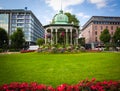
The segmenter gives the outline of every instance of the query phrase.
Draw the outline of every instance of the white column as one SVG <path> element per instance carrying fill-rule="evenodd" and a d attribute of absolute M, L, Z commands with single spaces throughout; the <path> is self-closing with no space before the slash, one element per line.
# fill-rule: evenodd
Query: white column
<path fill-rule="evenodd" d="M 57 39 L 57 28 L 56 31 L 56 45 L 58 40 Z"/>
<path fill-rule="evenodd" d="M 71 39 L 71 46 L 72 44 L 72 28 L 70 29 L 71 37 L 70 35 Z"/>
<path fill-rule="evenodd" d="M 78 40 L 79 36 L 78 29 L 76 29 L 77 38 L 76 39 L 76 43 L 78 46 Z"/>
<path fill-rule="evenodd" d="M 47 42 L 47 29 L 45 29 L 45 45 Z"/>
<path fill-rule="evenodd" d="M 66 29 L 66 44 L 68 44 L 68 29 Z"/>
<path fill-rule="evenodd" d="M 52 46 L 53 42 L 52 44 L 53 39 L 52 41 L 53 33 L 53 29 L 51 27 L 51 41 L 50 41 Z"/>

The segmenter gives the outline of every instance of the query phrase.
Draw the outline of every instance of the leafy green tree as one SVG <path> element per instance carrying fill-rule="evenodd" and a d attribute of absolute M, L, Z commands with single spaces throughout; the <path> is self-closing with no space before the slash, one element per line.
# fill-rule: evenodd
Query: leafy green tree
<path fill-rule="evenodd" d="M 111 36 L 108 29 L 103 29 L 105 30 L 101 33 L 100 38 L 100 40 L 105 44 L 110 42 Z"/>
<path fill-rule="evenodd" d="M 85 46 L 85 38 L 80 38 L 79 37 L 78 42 L 81 46 Z"/>
<path fill-rule="evenodd" d="M 13 48 L 18 49 L 22 49 L 24 45 L 25 41 L 24 36 L 24 34 L 21 28 L 17 28 L 17 29 L 11 36 L 11 43 Z"/>
<path fill-rule="evenodd" d="M 44 44 L 44 42 L 45 42 L 43 38 L 38 38 L 37 41 L 37 43 L 39 46 Z"/>
<path fill-rule="evenodd" d="M 114 43 L 120 46 L 120 28 L 117 28 L 113 36 L 113 39 Z"/>
<path fill-rule="evenodd" d="M 67 12 L 65 13 L 68 17 L 69 22 L 67 23 L 73 23 L 75 25 L 79 25 L 79 20 L 75 17 L 77 16 L 70 14 L 72 13 Z"/>
<path fill-rule="evenodd" d="M 0 48 L 5 49 L 8 47 L 8 36 L 6 31 L 2 28 L 0 28 Z"/>
<path fill-rule="evenodd" d="M 101 33 L 100 38 L 100 39 L 105 45 L 106 49 L 104 50 L 109 51 L 109 47 L 112 45 L 108 42 L 110 42 L 111 36 L 108 29 L 103 29 L 105 30 Z"/>

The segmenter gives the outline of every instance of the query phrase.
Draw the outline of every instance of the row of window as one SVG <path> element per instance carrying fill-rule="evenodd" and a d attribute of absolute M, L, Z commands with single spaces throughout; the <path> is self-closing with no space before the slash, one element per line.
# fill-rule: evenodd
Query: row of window
<path fill-rule="evenodd" d="M 105 24 L 116 25 L 120 25 L 120 22 L 115 22 L 103 21 L 95 21 L 92 23 L 97 24 Z"/>
<path fill-rule="evenodd" d="M 97 33 L 99 32 L 95 31 L 95 35 L 99 34 Z M 114 34 L 112 30 L 111 33 L 112 36 Z M 102 31 L 101 32 L 102 34 Z"/>
<path fill-rule="evenodd" d="M 19 19 L 15 20 L 17 19 L 12 19 L 12 23 L 16 23 L 19 22 L 24 23 L 25 20 L 25 23 L 30 23 L 30 20 L 28 19 L 23 20 L 25 19 Z"/>
<path fill-rule="evenodd" d="M 120 21 L 113 22 L 111 21 L 93 21 L 94 24 L 105 24 L 116 25 L 120 25 Z"/>
<path fill-rule="evenodd" d="M 99 30 L 97 29 L 103 30 L 104 29 L 108 29 L 108 28 L 112 30 L 116 30 L 112 27 L 114 26 L 105 26 L 107 27 L 99 26 L 94 26 L 94 30 Z M 116 29 L 118 27 L 117 25 Z M 100 28 L 99 29 L 99 27 L 100 27 Z"/>
<path fill-rule="evenodd" d="M 12 18 L 28 18 L 26 19 L 30 18 L 30 15 L 12 15 Z"/>
<path fill-rule="evenodd" d="M 103 21 L 111 20 L 115 20 L 113 21 L 117 20 L 120 20 L 120 17 L 94 17 L 95 20 L 105 20 Z"/>

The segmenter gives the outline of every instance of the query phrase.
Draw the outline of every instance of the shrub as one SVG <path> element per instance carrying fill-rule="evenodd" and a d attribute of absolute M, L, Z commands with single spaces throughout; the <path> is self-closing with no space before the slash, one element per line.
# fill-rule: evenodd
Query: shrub
<path fill-rule="evenodd" d="M 0 49 L 0 53 L 3 52 L 3 49 Z"/>
<path fill-rule="evenodd" d="M 65 52 L 65 48 L 61 47 L 58 48 L 59 53 L 64 53 Z"/>
<path fill-rule="evenodd" d="M 51 53 L 57 53 L 58 52 L 56 47 L 52 47 L 51 49 Z"/>
<path fill-rule="evenodd" d="M 19 49 L 9 49 L 9 52 L 19 52 L 21 50 Z"/>
<path fill-rule="evenodd" d="M 68 46 L 67 49 L 68 52 L 71 52 L 72 51 L 72 47 L 70 46 Z"/>

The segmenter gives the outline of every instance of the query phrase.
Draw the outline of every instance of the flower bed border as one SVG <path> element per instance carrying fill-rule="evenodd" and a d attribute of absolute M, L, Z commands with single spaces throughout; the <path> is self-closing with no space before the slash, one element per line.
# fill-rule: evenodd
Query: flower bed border
<path fill-rule="evenodd" d="M 26 82 L 21 83 L 17 82 L 13 82 L 9 84 L 4 84 L 0 86 L 0 91 L 120 91 L 120 81 L 104 81 L 100 82 L 94 81 L 97 79 L 93 78 L 90 82 L 88 79 L 81 81 L 77 84 L 73 85 L 64 84 L 60 85 L 55 88 L 54 88 L 51 86 L 47 86 L 43 84 L 39 84 L 35 82 L 32 82 L 29 84 Z"/>

